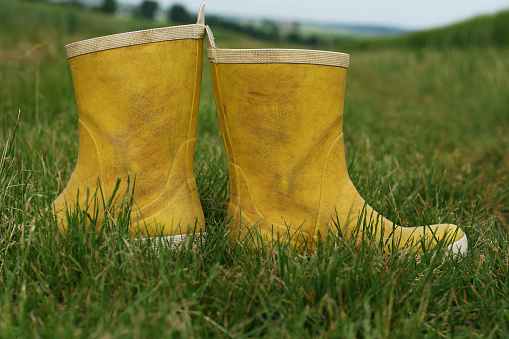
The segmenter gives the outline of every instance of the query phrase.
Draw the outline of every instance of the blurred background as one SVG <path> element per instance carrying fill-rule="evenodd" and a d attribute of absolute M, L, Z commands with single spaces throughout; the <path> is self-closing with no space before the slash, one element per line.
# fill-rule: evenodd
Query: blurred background
<path fill-rule="evenodd" d="M 206 9 L 210 14 L 236 18 L 258 20 L 269 19 L 283 23 L 287 21 L 313 23 L 321 25 L 334 24 L 368 25 L 396 27 L 402 29 L 423 29 L 446 25 L 479 15 L 496 13 L 501 10 L 509 8 L 509 0 L 489 0 L 483 1 L 469 0 L 465 1 L 455 0 L 406 1 L 402 0 L 378 1 L 371 0 L 353 1 L 345 1 L 323 0 L 318 1 L 264 0 L 246 1 L 214 0 L 206 2 Z M 144 10 L 146 15 L 153 17 L 165 17 L 173 10 L 178 7 L 194 14 L 203 1 L 199 0 L 143 0 L 48 0 L 57 3 L 72 3 L 86 7 L 103 7 L 104 11 L 114 12 L 118 14 L 132 14 L 141 6 Z"/>
<path fill-rule="evenodd" d="M 215 0 L 206 2 L 206 23 L 213 28 L 222 27 L 244 33 L 257 39 L 280 42 L 301 43 L 313 45 L 332 45 L 358 38 L 385 37 L 405 34 L 411 32 L 447 26 L 480 16 L 492 16 L 509 9 L 509 0 L 466 1 L 456 0 L 405 1 L 401 0 L 379 1 L 370 0 L 352 1 L 321 0 L 317 1 L 265 0 L 246 1 Z M 45 2 L 105 12 L 124 19 L 136 17 L 154 20 L 161 24 L 166 21 L 177 23 L 194 23 L 201 0 L 40 0 L 32 2 Z M 504 26 L 508 20 L 507 16 L 497 19 L 495 25 Z M 495 27 L 490 32 L 500 38 L 502 27 Z"/>

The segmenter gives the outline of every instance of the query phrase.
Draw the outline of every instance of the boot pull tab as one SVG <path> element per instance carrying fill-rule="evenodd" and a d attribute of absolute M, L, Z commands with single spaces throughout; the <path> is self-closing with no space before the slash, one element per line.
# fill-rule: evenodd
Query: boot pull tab
<path fill-rule="evenodd" d="M 214 49 L 216 48 L 214 38 L 212 31 L 208 25 L 206 27 L 206 32 L 208 39 L 208 47 Z"/>
<path fill-rule="evenodd" d="M 208 40 L 207 54 L 208 56 L 209 61 L 215 63 L 216 59 L 216 55 L 215 54 L 216 48 L 214 40 L 213 34 L 209 26 L 207 24 L 206 28 L 206 32 Z"/>
<path fill-rule="evenodd" d="M 205 5 L 203 2 L 200 6 L 198 13 L 197 20 L 197 24 L 200 25 L 204 25 L 205 23 Z"/>

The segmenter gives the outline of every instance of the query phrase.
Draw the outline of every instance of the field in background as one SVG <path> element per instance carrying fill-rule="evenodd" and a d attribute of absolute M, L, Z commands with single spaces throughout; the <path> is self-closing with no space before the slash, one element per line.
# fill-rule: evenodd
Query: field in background
<path fill-rule="evenodd" d="M 210 232 L 200 252 L 164 250 L 157 255 L 150 247 L 130 242 L 112 223 L 102 231 L 86 231 L 86 218 L 76 220 L 76 231 L 67 239 L 56 234 L 54 221 L 43 212 L 66 185 L 76 163 L 78 139 L 77 113 L 70 74 L 63 46 L 68 43 L 102 35 L 167 25 L 163 22 L 120 19 L 94 12 L 39 3 L 9 0 L 0 2 L 0 146 L 3 151 L 0 161 L 0 337 L 66 336 L 119 337 L 177 336 L 188 337 L 298 336 L 391 337 L 507 336 L 509 319 L 509 243 L 509 43 L 485 27 L 504 27 L 484 19 L 439 30 L 382 40 L 341 44 L 333 48 L 351 55 L 346 96 L 344 126 L 347 157 L 352 180 L 366 200 L 393 221 L 406 226 L 425 223 L 446 222 L 459 224 L 469 235 L 470 251 L 461 263 L 443 262 L 429 255 L 419 261 L 401 254 L 384 255 L 375 250 L 340 241 L 338 249 L 320 248 L 316 255 L 295 260 L 284 253 L 268 257 L 230 246 L 224 236 L 227 175 L 226 160 L 215 109 L 208 62 L 204 62 L 203 81 L 197 137 L 195 172 Z M 219 47 L 253 48 L 281 46 L 212 27 Z M 482 44 L 462 43 L 475 37 L 487 37 Z M 459 32 L 468 32 L 463 39 L 453 39 Z M 282 47 L 305 47 L 283 43 Z M 18 109 L 21 114 L 15 131 Z"/>

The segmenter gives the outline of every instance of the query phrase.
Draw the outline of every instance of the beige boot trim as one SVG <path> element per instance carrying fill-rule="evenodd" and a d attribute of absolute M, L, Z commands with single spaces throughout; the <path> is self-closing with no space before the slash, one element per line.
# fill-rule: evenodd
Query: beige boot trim
<path fill-rule="evenodd" d="M 65 45 L 67 58 L 69 59 L 80 55 L 97 52 L 105 50 L 130 46 L 156 42 L 187 39 L 202 39 L 205 34 L 205 28 L 203 25 L 194 24 L 188 25 L 168 27 L 144 30 L 122 33 L 106 36 L 85 40 Z"/>
<path fill-rule="evenodd" d="M 224 63 L 229 64 L 269 63 L 311 64 L 318 65 L 336 66 L 341 67 L 348 68 L 350 55 L 344 53 L 316 50 L 294 49 L 226 49 L 216 48 L 213 35 L 209 26 L 206 27 L 209 45 L 208 43 L 207 55 L 210 62 L 218 64 Z"/>

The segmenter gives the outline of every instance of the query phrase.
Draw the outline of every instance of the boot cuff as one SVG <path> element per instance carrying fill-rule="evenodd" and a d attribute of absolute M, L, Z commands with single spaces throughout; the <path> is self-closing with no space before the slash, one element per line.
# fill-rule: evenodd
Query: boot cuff
<path fill-rule="evenodd" d="M 348 68 L 350 55 L 343 53 L 317 50 L 295 49 L 230 49 L 216 48 L 215 41 L 212 31 L 209 26 L 206 26 L 208 41 L 207 55 L 210 62 L 218 64 L 263 64 L 276 63 L 299 64 L 308 64 L 334 66 Z"/>
<path fill-rule="evenodd" d="M 224 63 L 230 64 L 235 63 L 240 64 L 269 63 L 309 64 L 335 66 L 348 68 L 350 55 L 344 53 L 324 51 L 314 50 L 288 49 L 232 49 L 208 48 L 207 53 L 210 62 L 219 64 Z"/>
<path fill-rule="evenodd" d="M 97 52 L 105 50 L 130 46 L 156 42 L 187 39 L 203 39 L 205 35 L 205 26 L 200 24 L 187 25 L 159 28 L 136 31 L 111 35 L 85 40 L 69 44 L 65 46 L 67 58 L 69 59 L 84 54 Z"/>

